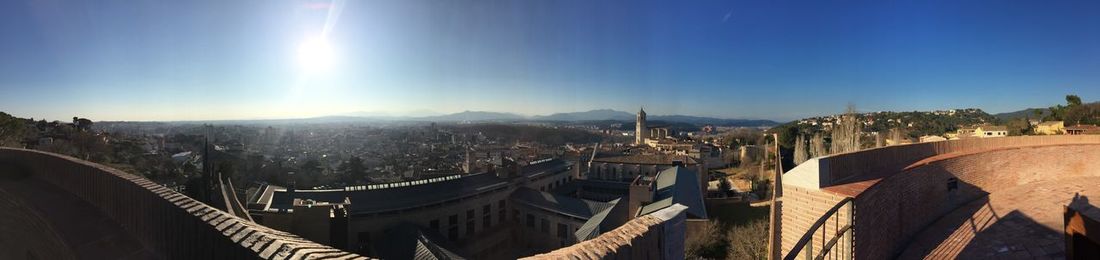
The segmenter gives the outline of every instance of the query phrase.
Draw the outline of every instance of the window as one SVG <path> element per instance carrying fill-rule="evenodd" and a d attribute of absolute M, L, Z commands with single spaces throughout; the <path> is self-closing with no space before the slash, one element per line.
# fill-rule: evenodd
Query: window
<path fill-rule="evenodd" d="M 560 224 L 557 224 L 557 237 L 564 239 L 568 237 L 569 229 L 567 225 L 562 223 L 558 223 Z"/>
<path fill-rule="evenodd" d="M 452 225 L 457 225 L 458 219 L 458 215 L 453 215 L 449 216 L 449 222 L 448 220 L 449 225 L 454 226 Z"/>
<path fill-rule="evenodd" d="M 531 214 L 527 214 L 526 217 L 526 226 L 530 228 L 535 228 L 535 219 L 533 215 Z"/>
<path fill-rule="evenodd" d="M 541 232 L 547 234 L 551 233 L 549 231 L 550 223 L 548 219 L 543 218 L 542 220 L 541 218 L 540 228 L 541 226 Z"/>
<path fill-rule="evenodd" d="M 358 241 L 361 245 L 365 245 L 370 243 L 370 233 L 368 232 L 358 232 L 357 235 Z"/>
<path fill-rule="evenodd" d="M 476 230 L 475 229 L 475 222 L 471 220 L 466 223 L 466 226 L 467 236 L 470 236 L 474 234 Z"/>
<path fill-rule="evenodd" d="M 440 225 L 439 220 L 436 220 L 434 219 L 430 221 L 430 229 L 436 232 L 440 231 L 439 229 Z"/>
<path fill-rule="evenodd" d="M 466 213 L 466 219 L 468 220 L 472 220 L 474 217 L 475 211 L 473 210 L 468 210 Z"/>
<path fill-rule="evenodd" d="M 491 204 L 487 204 L 483 206 L 482 220 L 484 229 L 485 228 L 489 228 L 491 225 Z"/>
<path fill-rule="evenodd" d="M 501 222 L 505 222 L 506 220 L 506 213 L 505 204 L 504 200 L 500 200 L 498 204 L 498 221 Z"/>

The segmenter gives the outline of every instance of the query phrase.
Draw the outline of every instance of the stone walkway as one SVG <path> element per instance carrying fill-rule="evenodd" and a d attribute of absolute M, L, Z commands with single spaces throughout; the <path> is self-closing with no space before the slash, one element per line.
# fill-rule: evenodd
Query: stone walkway
<path fill-rule="evenodd" d="M 56 234 L 40 234 L 44 237 L 59 237 L 67 248 L 59 248 L 55 250 L 75 255 L 79 259 L 138 259 L 161 258 L 144 249 L 143 245 L 117 223 L 90 204 L 54 185 L 32 178 L 26 178 L 15 180 L 0 178 L 0 199 L 9 204 L 27 207 L 18 212 L 0 212 L 0 216 L 22 213 L 35 218 L 30 220 L 38 223 L 27 223 L 47 227 L 40 230 L 44 232 L 56 232 Z M 20 258 L 32 258 L 22 252 L 0 252 L 0 259 L 7 259 L 14 253 Z M 10 226 L 20 224 L 0 221 L 0 230 L 18 228 Z M 4 239 L 36 239 L 32 237 L 16 238 L 4 237 Z M 30 241 L 31 244 L 47 242 Z M 0 248 L 4 248 L 4 243 L 0 243 Z"/>
<path fill-rule="evenodd" d="M 1077 192 L 1093 201 L 1100 199 L 1100 177 L 1084 177 L 1034 183 L 996 192 L 953 211 L 917 234 L 900 256 L 902 259 L 1064 259 L 1064 244 L 1062 240 L 1063 218 L 1063 209 Z M 1090 202 L 1095 206 L 1099 202 Z"/>

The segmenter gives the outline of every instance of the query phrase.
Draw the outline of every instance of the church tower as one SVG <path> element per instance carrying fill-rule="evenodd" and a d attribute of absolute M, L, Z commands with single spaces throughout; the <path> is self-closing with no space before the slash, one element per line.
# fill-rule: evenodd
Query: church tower
<path fill-rule="evenodd" d="M 635 132 L 636 140 L 636 145 L 644 145 L 649 132 L 647 128 L 646 121 L 646 114 L 644 109 L 640 109 L 637 115 L 636 124 L 636 134 Z"/>

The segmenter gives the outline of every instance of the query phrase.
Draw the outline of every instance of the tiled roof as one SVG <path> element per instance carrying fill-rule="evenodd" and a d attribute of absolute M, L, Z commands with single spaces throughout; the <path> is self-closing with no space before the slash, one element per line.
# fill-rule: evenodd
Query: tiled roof
<path fill-rule="evenodd" d="M 677 161 L 684 163 L 685 165 L 690 164 L 696 164 L 695 160 L 689 156 L 681 155 L 653 154 L 640 154 L 638 155 L 629 155 L 608 157 L 594 158 L 593 162 L 615 163 L 634 164 L 672 165 Z"/>
<path fill-rule="evenodd" d="M 984 131 L 1007 131 L 1007 127 L 1005 126 L 983 126 L 980 128 Z"/>

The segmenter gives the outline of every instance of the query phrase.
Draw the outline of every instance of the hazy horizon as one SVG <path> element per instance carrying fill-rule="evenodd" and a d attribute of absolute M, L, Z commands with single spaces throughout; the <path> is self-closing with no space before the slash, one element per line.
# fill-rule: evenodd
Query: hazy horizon
<path fill-rule="evenodd" d="M 4 1 L 0 8 L 0 55 L 0 110 L 17 116 L 63 120 L 76 116 L 106 121 L 159 121 L 309 118 L 366 111 L 455 113 L 468 110 L 537 115 L 605 109 L 634 112 L 642 105 L 653 114 L 784 121 L 843 112 L 845 104 L 854 103 L 860 111 L 902 111 L 980 108 L 991 114 L 1064 103 L 1064 95 L 1075 94 L 1090 102 L 1100 96 L 1100 72 L 1100 1 L 1020 2 L 984 1 L 918 3 L 861 1 L 844 4 L 734 1 L 668 2 L 512 1 L 463 2 L 411 1 L 153 2 Z"/>

